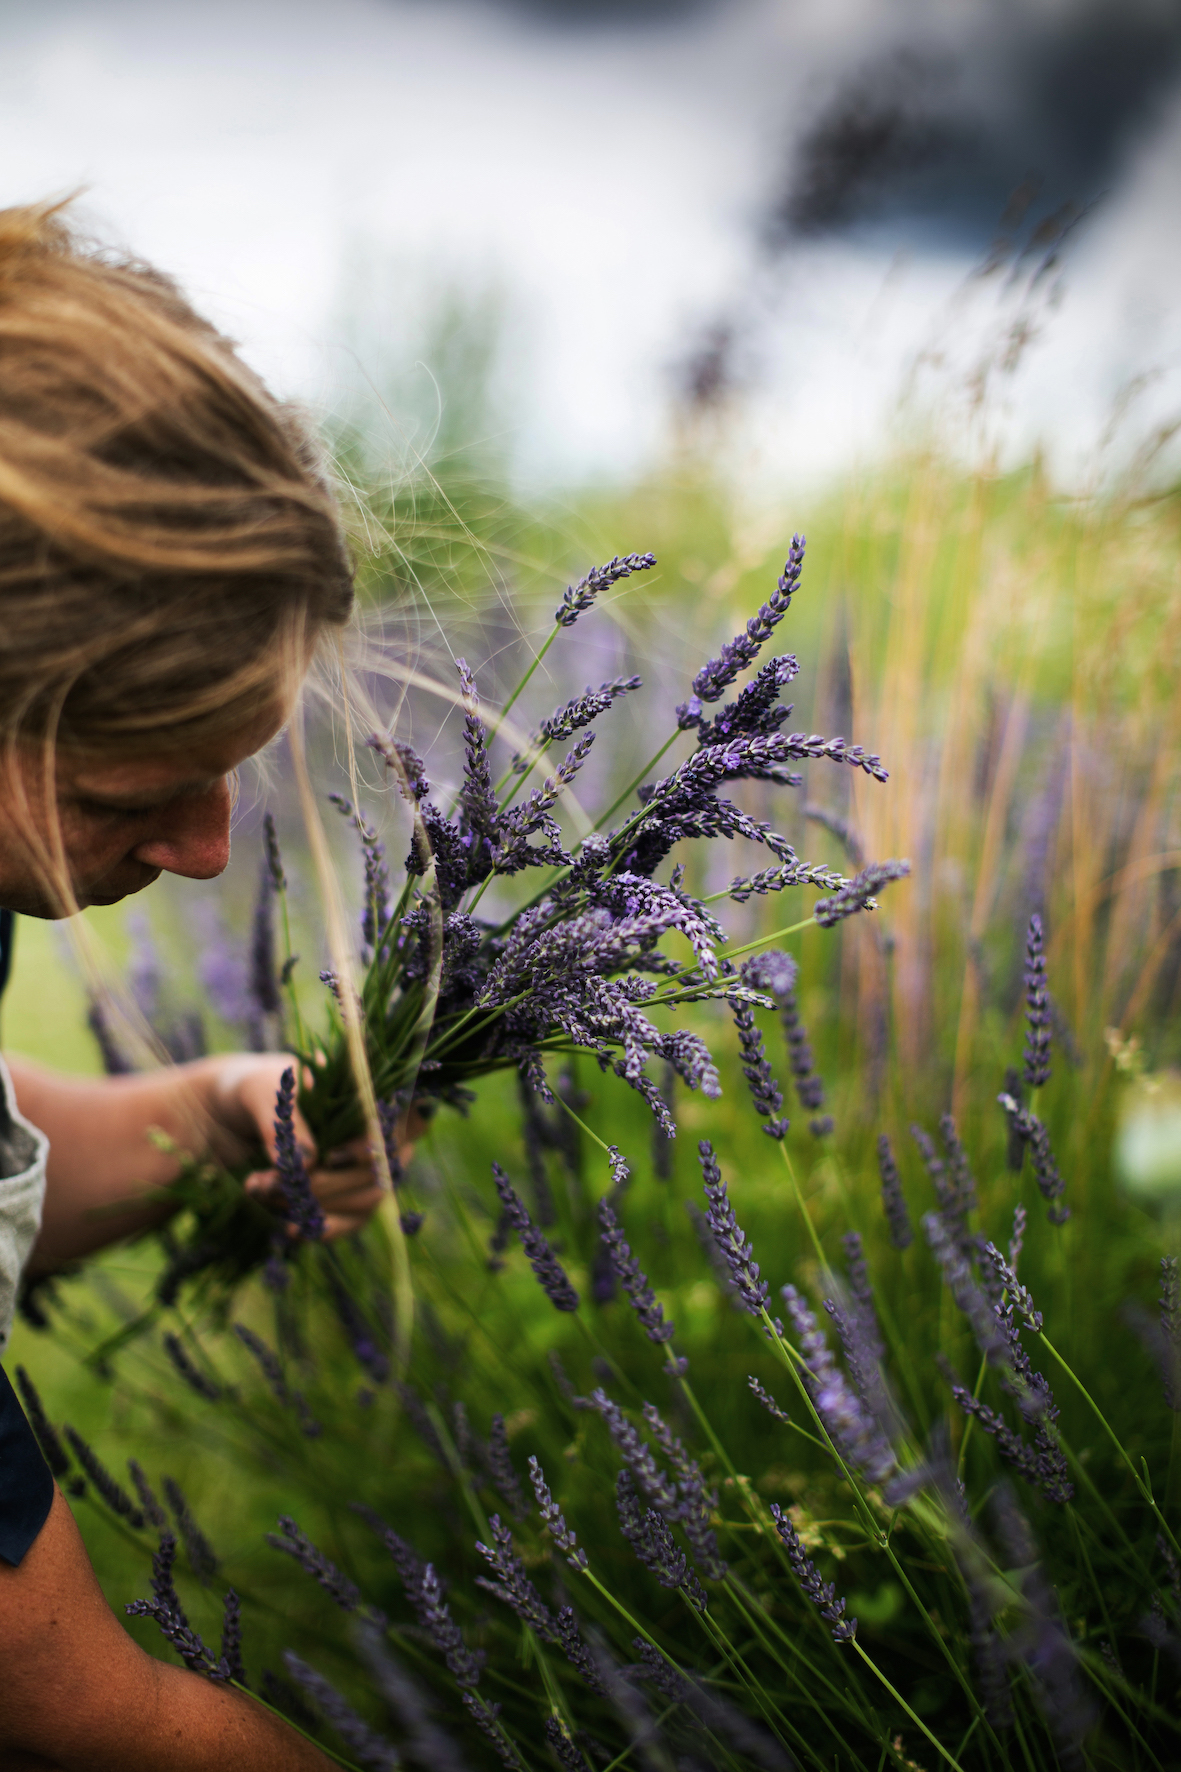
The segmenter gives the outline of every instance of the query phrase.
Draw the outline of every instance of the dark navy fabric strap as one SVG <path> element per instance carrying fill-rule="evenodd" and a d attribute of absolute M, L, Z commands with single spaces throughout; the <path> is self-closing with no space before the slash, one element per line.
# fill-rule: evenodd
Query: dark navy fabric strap
<path fill-rule="evenodd" d="M 53 1500 L 54 1482 L 35 1437 L 6 1373 L 0 1366 L 0 1559 L 13 1566 L 19 1565 L 46 1522 Z M 11 964 L 13 921 L 12 912 L 0 909 L 0 994 L 7 983 Z"/>
<path fill-rule="evenodd" d="M 14 926 L 13 912 L 0 908 L 0 994 L 1 996 L 8 981 L 11 964 Z"/>
<path fill-rule="evenodd" d="M 53 1502 L 54 1482 L 35 1437 L 6 1373 L 0 1366 L 0 1559 L 13 1566 L 18 1566 L 44 1526 Z"/>

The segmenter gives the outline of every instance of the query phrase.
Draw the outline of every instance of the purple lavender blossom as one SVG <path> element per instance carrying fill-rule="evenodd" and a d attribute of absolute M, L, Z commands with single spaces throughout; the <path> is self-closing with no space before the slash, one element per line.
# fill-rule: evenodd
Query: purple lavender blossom
<path fill-rule="evenodd" d="M 819 926 L 827 928 L 856 913 L 877 908 L 876 894 L 886 885 L 895 880 L 910 876 L 911 864 L 906 859 L 869 863 L 832 898 L 819 900 L 814 908 L 815 920 Z M 885 771 L 871 769 L 869 764 L 878 762 L 875 758 L 861 764 L 879 779 L 885 779 Z M 855 761 L 851 750 L 844 760 Z"/>
<path fill-rule="evenodd" d="M 1177 1257 L 1167 1255 L 1161 1258 L 1161 1289 L 1159 1303 L 1160 1346 L 1163 1394 L 1167 1406 L 1175 1412 L 1181 1411 L 1181 1281 L 1179 1281 Z"/>
<path fill-rule="evenodd" d="M 423 1626 L 440 1652 L 458 1685 L 468 1690 L 474 1689 L 479 1682 L 484 1656 L 468 1649 L 461 1632 L 451 1619 L 449 1609 L 443 1599 L 443 1588 L 432 1565 L 425 1564 L 417 1590 L 410 1594 Z"/>
<path fill-rule="evenodd" d="M 463 804 L 471 829 L 473 853 L 469 859 L 469 878 L 482 880 L 490 869 L 490 855 L 499 827 L 499 813 L 487 750 L 487 735 L 479 713 L 479 700 L 472 673 L 465 660 L 456 659 L 464 712 L 464 743 L 465 751 Z"/>
<path fill-rule="evenodd" d="M 134 1072 L 135 1066 L 114 1035 L 106 1006 L 97 998 L 92 998 L 87 1013 L 87 1024 L 98 1045 L 104 1072 L 108 1075 L 122 1075 Z"/>
<path fill-rule="evenodd" d="M 293 1407 L 300 1420 L 301 1430 L 307 1438 L 318 1438 L 322 1430 L 320 1424 L 311 1416 L 305 1399 L 300 1391 L 288 1387 L 278 1358 L 265 1342 L 244 1324 L 235 1322 L 233 1329 L 236 1336 L 251 1354 L 258 1364 L 277 1401 L 284 1407 Z"/>
<path fill-rule="evenodd" d="M 161 1340 L 165 1351 L 178 1374 L 196 1394 L 209 1401 L 217 1401 L 222 1395 L 221 1388 L 194 1364 L 178 1337 L 171 1333 L 165 1333 Z"/>
<path fill-rule="evenodd" d="M 476 1584 L 492 1593 L 510 1607 L 524 1623 L 546 1642 L 557 1644 L 559 1640 L 552 1615 L 529 1578 L 524 1565 L 514 1548 L 511 1530 L 502 1524 L 498 1515 L 491 1515 L 489 1529 L 494 1542 L 491 1546 L 477 1540 L 476 1547 L 498 1578 L 495 1582 L 479 1576 Z"/>
<path fill-rule="evenodd" d="M 343 1741 L 366 1772 L 393 1772 L 402 1765 L 400 1756 L 391 1744 L 369 1727 L 325 1677 L 289 1649 L 282 1654 L 289 1675 Z"/>
<path fill-rule="evenodd" d="M 1085 1763 L 1081 1744 L 1096 1718 L 1096 1709 L 1078 1674 L 1077 1656 L 1057 1606 L 1055 1595 L 1038 1562 L 1033 1537 L 1010 1489 L 1004 1484 L 993 1497 L 993 1517 L 1008 1569 L 1022 1571 L 1023 1596 L 1027 1610 L 1026 1622 L 1010 1637 L 1010 1652 L 1025 1664 L 1033 1680 L 1047 1724 L 1056 1741 L 1060 1763 L 1065 1772 L 1080 1772 Z"/>
<path fill-rule="evenodd" d="M 717 1247 L 728 1265 L 734 1286 L 746 1309 L 757 1317 L 761 1315 L 769 1295 L 769 1284 L 761 1280 L 759 1266 L 753 1261 L 753 1247 L 740 1228 L 710 1142 L 702 1139 L 699 1144 L 699 1154 L 703 1172 L 703 1183 L 708 1203 L 706 1218 Z"/>
<path fill-rule="evenodd" d="M 556 1628 L 559 1640 L 569 1662 L 576 1668 L 591 1691 L 598 1696 L 607 1696 L 607 1687 L 599 1671 L 598 1664 L 582 1638 L 573 1608 L 568 1605 L 559 1610 L 556 1620 Z"/>
<path fill-rule="evenodd" d="M 151 1585 L 155 1597 L 151 1600 L 138 1600 L 125 1604 L 127 1615 L 153 1618 L 163 1635 L 176 1650 L 189 1670 L 212 1677 L 219 1672 L 217 1658 L 190 1625 L 175 1590 L 172 1571 L 178 1543 L 171 1532 L 163 1532 L 160 1538 L 158 1551 L 154 1555 Z"/>
<path fill-rule="evenodd" d="M 275 948 L 274 913 L 275 885 L 268 859 L 264 856 L 261 866 L 252 922 L 252 931 L 248 959 L 247 997 L 248 1001 L 248 1036 L 251 1049 L 258 1051 L 271 1049 L 277 1042 L 282 1008 Z"/>
<path fill-rule="evenodd" d="M 881 1196 L 891 1242 L 896 1249 L 904 1250 L 913 1242 L 913 1232 L 909 1212 L 897 1166 L 888 1137 L 883 1133 L 878 1139 L 877 1148 L 879 1171 L 881 1178 Z"/>
<path fill-rule="evenodd" d="M 239 1597 L 231 1587 L 226 1593 L 223 1602 L 223 1621 L 221 1637 L 219 1663 L 219 1677 L 243 1685 L 247 1684 L 241 1649 L 241 1617 Z"/>
<path fill-rule="evenodd" d="M 276 894 L 286 891 L 287 883 L 277 836 L 276 822 L 272 814 L 268 811 L 264 816 L 263 823 L 265 850 L 265 856 L 273 888 Z"/>
<path fill-rule="evenodd" d="M 744 1073 L 756 1112 L 766 1123 L 761 1130 L 774 1140 L 783 1140 L 789 1127 L 789 1121 L 782 1116 L 783 1096 L 766 1056 L 762 1033 L 755 1023 L 753 1009 L 749 1002 L 733 1002 L 731 1009 L 740 1044 Z M 753 990 L 761 989 L 758 981 L 766 971 L 765 963 L 761 967 L 757 961 L 745 963 L 740 972 L 743 983 Z"/>
<path fill-rule="evenodd" d="M 17 1382 L 29 1423 L 46 1463 L 55 1479 L 64 1480 L 70 1469 L 70 1459 L 46 1413 L 40 1395 L 23 1365 L 17 1365 L 16 1370 Z"/>
<path fill-rule="evenodd" d="M 342 1609 L 350 1613 L 361 1611 L 379 1628 L 384 1628 L 386 1621 L 383 1614 L 371 1608 L 362 1608 L 361 1594 L 355 1583 L 343 1574 L 306 1535 L 291 1516 L 279 1516 L 280 1533 L 266 1533 L 266 1541 L 271 1547 L 292 1557 L 305 1572 L 311 1575 Z"/>
<path fill-rule="evenodd" d="M 101 1462 L 88 1443 L 67 1423 L 62 1430 L 78 1462 L 107 1506 L 135 1529 L 145 1525 L 145 1515 Z"/>
<path fill-rule="evenodd" d="M 835 1584 L 823 1582 L 815 1566 L 807 1556 L 795 1527 L 790 1518 L 778 1504 L 772 1502 L 770 1510 L 793 1571 L 806 1598 L 818 1607 L 821 1617 L 832 1626 L 831 1634 L 837 1643 L 850 1642 L 856 1637 L 857 1618 L 845 1618 L 846 1600 L 836 1598 Z"/>
<path fill-rule="evenodd" d="M 135 1459 L 131 1457 L 128 1461 L 128 1469 L 142 1509 L 148 1523 L 158 1530 L 164 1529 L 167 1525 L 167 1516 L 160 1505 L 142 1468 Z"/>
<path fill-rule="evenodd" d="M 608 1199 L 600 1200 L 599 1213 L 603 1242 L 606 1247 L 614 1275 L 626 1293 L 649 1340 L 659 1345 L 670 1341 L 675 1331 L 674 1323 L 663 1319 L 663 1307 L 658 1303 L 645 1275 L 632 1253 Z"/>
<path fill-rule="evenodd" d="M 845 851 L 855 868 L 860 869 L 865 866 L 864 849 L 858 836 L 848 821 L 837 814 L 811 801 L 805 803 L 803 810 L 804 818 L 820 825 L 836 838 Z"/>
<path fill-rule="evenodd" d="M 1046 964 L 1042 918 L 1034 911 L 1029 920 L 1026 948 L 1026 964 L 1024 978 L 1026 993 L 1028 1033 L 1024 1053 L 1023 1080 L 1031 1090 L 1039 1089 L 1048 1081 L 1051 1074 L 1050 1057 L 1053 1020 L 1046 985 Z"/>
<path fill-rule="evenodd" d="M 364 873 L 364 892 L 361 934 L 364 951 L 372 958 L 382 945 L 387 932 L 392 910 L 392 897 L 388 867 L 384 847 L 375 831 L 345 797 L 332 792 L 328 799 L 352 824 L 360 840 Z"/>
<path fill-rule="evenodd" d="M 382 1635 L 371 1627 L 361 1626 L 357 1633 L 360 1652 L 383 1698 L 398 1718 L 407 1736 L 408 1753 L 413 1763 L 434 1772 L 469 1772 L 453 1740 L 432 1718 L 432 1701 L 424 1689 L 392 1654 Z"/>
<path fill-rule="evenodd" d="M 501 1166 L 493 1162 L 492 1168 L 494 1180 L 504 1213 L 516 1230 L 532 1267 L 548 1298 L 559 1311 L 572 1312 L 578 1308 L 579 1297 L 544 1235 L 534 1225 Z"/>
<path fill-rule="evenodd" d="M 287 1218 L 305 1240 L 318 1241 L 323 1237 L 325 1223 L 323 1211 L 312 1190 L 309 1174 L 295 1138 L 294 1111 L 296 1080 L 294 1068 L 288 1067 L 283 1073 L 277 1097 L 274 1123 L 279 1192 Z"/>
<path fill-rule="evenodd" d="M 1049 1203 L 1046 1216 L 1050 1223 L 1061 1226 L 1070 1216 L 1070 1208 L 1056 1203 L 1064 1192 L 1064 1181 L 1058 1169 L 1045 1126 L 1037 1116 L 1019 1105 L 1011 1095 L 1002 1093 L 997 1099 L 1007 1115 L 1011 1132 L 1028 1147 L 1035 1178 L 1043 1198 Z"/>
<path fill-rule="evenodd" d="M 559 707 L 548 717 L 540 722 L 539 729 L 529 740 L 529 752 L 513 757 L 513 770 L 519 774 L 528 768 L 533 753 L 539 753 L 550 744 L 567 739 L 577 731 L 588 726 L 601 714 L 609 709 L 615 700 L 642 687 L 642 679 L 636 675 L 617 677 L 602 684 L 596 691 L 588 685 L 583 694 Z"/>
<path fill-rule="evenodd" d="M 645 1509 L 637 1494 L 631 1473 L 626 1467 L 618 1473 L 616 1485 L 616 1504 L 621 1530 L 637 1557 L 665 1588 L 681 1590 L 696 1608 L 704 1612 L 707 1605 L 706 1597 L 684 1554 L 676 1546 L 666 1521 L 654 1506 Z"/>
<path fill-rule="evenodd" d="M 412 1600 L 420 1592 L 426 1567 L 411 1545 L 398 1534 L 372 1509 L 361 1503 L 350 1503 L 350 1509 L 361 1517 L 380 1537 L 393 1562 L 405 1589 Z"/>
<path fill-rule="evenodd" d="M 726 689 L 752 662 L 789 610 L 792 598 L 798 587 L 804 559 L 805 538 L 798 533 L 793 539 L 784 570 L 770 598 L 747 623 L 746 630 L 724 645 L 719 657 L 709 660 L 696 675 L 692 685 L 694 696 L 703 702 L 711 703 L 720 700 Z"/>
<path fill-rule="evenodd" d="M 586 1761 L 582 1753 L 575 1744 L 564 1721 L 559 1716 L 551 1715 L 545 1719 L 544 1734 L 552 1752 L 563 1772 L 586 1772 Z"/>
<path fill-rule="evenodd" d="M 973 1278 L 967 1259 L 938 1213 L 924 1218 L 924 1228 L 953 1297 L 970 1322 L 980 1350 L 999 1374 L 1002 1387 L 1015 1398 L 1024 1421 L 1035 1428 L 1032 1446 L 1008 1426 L 1003 1417 L 959 1382 L 952 1381 L 952 1394 L 959 1407 L 976 1418 L 994 1440 L 1001 1455 L 1053 1502 L 1064 1503 L 1073 1495 L 1066 1458 L 1052 1429 L 1059 1413 L 1050 1386 L 1042 1374 L 1035 1371 L 1020 1339 L 1016 1315 L 1035 1333 L 1041 1329 L 1041 1318 L 1029 1293 L 995 1245 L 985 1244 L 981 1253 L 991 1265 L 999 1296 L 994 1303 Z"/>
<path fill-rule="evenodd" d="M 652 1403 L 644 1403 L 643 1410 L 645 1420 L 671 1467 L 679 1495 L 675 1518 L 684 1532 L 698 1567 L 707 1578 L 716 1581 L 724 1580 L 729 1567 L 720 1554 L 716 1536 L 710 1522 L 717 1505 L 717 1493 L 706 1491 L 699 1465 L 689 1455 L 679 1438 L 674 1437 Z"/>
<path fill-rule="evenodd" d="M 839 890 L 848 884 L 846 878 L 838 872 L 823 865 L 810 864 L 796 859 L 793 852 L 789 852 L 790 858 L 777 867 L 762 870 L 749 877 L 736 877 L 728 888 L 729 896 L 737 902 L 744 903 L 753 895 L 763 896 L 797 885 L 814 885 L 826 890 Z"/>
<path fill-rule="evenodd" d="M 804 1359 L 803 1379 L 820 1420 L 843 1460 L 877 1483 L 887 1477 L 897 1464 L 893 1451 L 869 1404 L 858 1394 L 838 1365 L 825 1337 L 809 1307 L 793 1285 L 782 1287 L 782 1295 L 800 1343 Z M 858 1370 L 866 1374 L 875 1362 L 868 1338 L 844 1322 L 845 1334 L 858 1356 Z"/>
<path fill-rule="evenodd" d="M 593 568 L 575 584 L 567 587 L 554 618 L 556 624 L 567 628 L 573 625 L 579 615 L 591 607 L 598 593 L 634 573 L 651 569 L 656 563 L 656 556 L 650 553 L 636 553 L 621 557 L 616 556 L 604 565 Z"/>
<path fill-rule="evenodd" d="M 658 1464 L 648 1444 L 614 1401 L 600 1387 L 592 1392 L 589 1403 L 601 1416 L 617 1448 L 647 1497 L 669 1518 L 677 1519 L 680 1507 L 680 1497 L 677 1485 Z"/>
<path fill-rule="evenodd" d="M 545 1479 L 541 1465 L 535 1456 L 530 1456 L 529 1461 L 530 1476 L 545 1529 L 565 1555 L 569 1564 L 581 1572 L 587 1568 L 586 1552 L 578 1547 L 576 1534 L 568 1528 L 564 1516 L 554 1499 Z"/>
<path fill-rule="evenodd" d="M 481 1449 L 482 1459 L 492 1484 L 519 1521 L 527 1517 L 528 1509 L 510 1453 L 504 1415 L 497 1413 L 492 1416 L 488 1444 Z"/>
<path fill-rule="evenodd" d="M 759 1401 L 775 1419 L 785 1425 L 791 1425 L 791 1418 L 780 1406 L 766 1389 L 758 1378 L 753 1375 L 748 1375 L 748 1386 Z"/>
<path fill-rule="evenodd" d="M 778 703 L 779 691 L 799 674 L 799 664 L 794 655 L 784 655 L 767 661 L 733 701 L 722 707 L 711 721 L 698 720 L 698 742 L 701 746 L 722 743 L 738 734 L 762 735 L 778 730 L 794 709 L 790 706 Z"/>
<path fill-rule="evenodd" d="M 1009 1263 L 1015 1274 L 1017 1269 L 1024 1242 L 1027 1220 L 1027 1209 L 1020 1201 L 1014 1209 L 1013 1228 L 1008 1250 Z"/>
<path fill-rule="evenodd" d="M 380 1347 L 374 1332 L 353 1297 L 334 1274 L 329 1274 L 328 1281 L 336 1311 L 357 1361 L 378 1386 L 384 1384 L 389 1376 L 390 1366 L 388 1357 Z"/>
<path fill-rule="evenodd" d="M 794 983 L 791 988 L 777 992 L 781 1008 L 781 1019 L 789 1054 L 789 1065 L 801 1106 L 813 1116 L 809 1123 L 813 1136 L 820 1137 L 829 1134 L 833 1128 L 832 1118 L 819 1112 L 825 1101 L 825 1087 L 822 1079 L 813 1069 L 813 1056 L 807 1032 L 800 1018 Z"/>
<path fill-rule="evenodd" d="M 207 1586 L 219 1567 L 220 1560 L 192 1513 L 186 1497 L 174 1479 L 165 1475 L 162 1485 L 166 1501 L 173 1515 L 193 1573 L 202 1584 Z"/>

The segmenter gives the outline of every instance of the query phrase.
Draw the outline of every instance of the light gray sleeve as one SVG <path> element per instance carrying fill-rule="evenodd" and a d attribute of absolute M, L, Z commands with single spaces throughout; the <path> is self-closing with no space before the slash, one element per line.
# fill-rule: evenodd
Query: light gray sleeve
<path fill-rule="evenodd" d="M 0 1086 L 8 1112 L 0 1115 L 0 1312 L 0 1353 L 9 1339 L 20 1276 L 40 1229 L 49 1141 L 16 1110 L 12 1082 L 4 1062 L 0 1058 Z"/>

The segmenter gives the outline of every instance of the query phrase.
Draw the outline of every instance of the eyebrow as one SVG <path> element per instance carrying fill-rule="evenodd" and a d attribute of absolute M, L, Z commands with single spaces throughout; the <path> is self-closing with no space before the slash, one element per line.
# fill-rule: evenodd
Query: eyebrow
<path fill-rule="evenodd" d="M 223 777 L 208 776 L 152 789 L 105 790 L 97 786 L 90 788 L 83 782 L 73 782 L 69 791 L 73 797 L 112 809 L 125 811 L 148 810 L 178 798 L 192 797 L 206 790 Z"/>

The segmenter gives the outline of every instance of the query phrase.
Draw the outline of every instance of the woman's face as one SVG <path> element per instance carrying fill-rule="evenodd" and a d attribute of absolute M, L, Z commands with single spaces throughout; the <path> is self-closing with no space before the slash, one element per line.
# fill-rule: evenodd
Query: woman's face
<path fill-rule="evenodd" d="M 111 904 L 148 886 L 164 872 L 202 880 L 218 876 L 227 866 L 230 850 L 231 772 L 277 735 L 291 710 L 288 700 L 273 699 L 245 724 L 216 738 L 194 742 L 183 750 L 167 750 L 148 737 L 124 753 L 91 753 L 62 747 L 56 754 L 57 817 L 77 906 Z M 33 748 L 23 762 L 29 813 L 23 812 L 16 786 L 0 778 L 0 906 L 27 915 L 55 918 L 66 912 L 47 889 L 20 835 L 30 813 L 45 840 L 52 827 L 45 814 L 40 752 Z"/>

